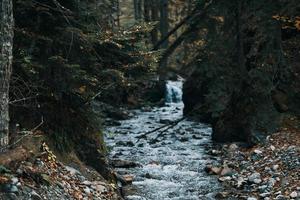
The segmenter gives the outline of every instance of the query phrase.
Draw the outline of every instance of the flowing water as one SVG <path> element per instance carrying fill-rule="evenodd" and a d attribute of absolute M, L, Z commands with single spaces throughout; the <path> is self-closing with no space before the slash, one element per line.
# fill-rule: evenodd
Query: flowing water
<path fill-rule="evenodd" d="M 144 111 L 140 110 L 135 110 L 135 115 L 132 119 L 121 121 L 121 126 L 107 127 L 106 142 L 111 149 L 110 156 L 113 159 L 119 159 L 133 161 L 138 163 L 142 166 L 128 169 L 116 169 L 119 174 L 129 174 L 134 176 L 134 180 L 132 186 L 136 191 L 132 194 L 127 194 L 126 199 L 131 200 L 196 200 L 201 199 L 205 200 L 214 199 L 214 195 L 218 190 L 220 186 L 215 177 L 207 175 L 203 170 L 206 164 L 215 159 L 206 153 L 212 144 L 210 139 L 211 131 L 211 127 L 200 123 L 187 120 L 180 121 L 180 123 L 164 132 L 156 140 L 159 130 L 150 134 L 145 138 L 138 140 L 137 136 L 162 126 L 165 124 L 182 118 L 183 110 L 184 105 L 181 100 L 182 96 L 182 81 L 168 81 L 166 87 L 166 105 L 163 107 L 159 107 Z"/>

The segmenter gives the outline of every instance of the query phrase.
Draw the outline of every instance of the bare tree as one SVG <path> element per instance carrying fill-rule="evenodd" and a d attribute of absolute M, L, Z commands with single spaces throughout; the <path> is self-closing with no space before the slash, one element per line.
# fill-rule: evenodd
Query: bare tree
<path fill-rule="evenodd" d="M 9 85 L 11 73 L 12 66 L 12 62 L 13 32 L 13 13 L 12 0 L 0 0 L 0 149 L 8 145 L 9 139 L 9 106 L 8 108 L 9 102 Z"/>

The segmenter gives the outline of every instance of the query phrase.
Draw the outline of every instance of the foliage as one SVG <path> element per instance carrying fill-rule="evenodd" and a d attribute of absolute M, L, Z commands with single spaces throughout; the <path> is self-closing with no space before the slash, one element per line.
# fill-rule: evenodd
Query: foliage
<path fill-rule="evenodd" d="M 290 92 L 291 80 L 291 66 L 282 47 L 284 37 L 283 33 L 286 28 L 293 29 L 294 34 L 298 34 L 297 30 L 298 23 L 295 8 L 298 7 L 296 1 L 275 1 L 222 1 L 211 1 L 211 4 L 206 11 L 206 17 L 198 20 L 197 25 L 199 28 L 199 32 L 206 32 L 205 37 L 201 37 L 204 42 L 192 64 L 196 69 L 185 85 L 186 91 L 197 90 L 198 92 L 189 92 L 192 94 L 198 93 L 197 102 L 189 100 L 189 94 L 185 94 L 186 108 L 186 113 L 191 112 L 195 104 L 201 104 L 200 108 L 197 113 L 207 120 L 213 123 L 215 133 L 221 135 L 216 139 L 221 140 L 236 140 L 240 139 L 249 141 L 250 137 L 248 133 L 269 133 L 273 131 L 276 126 L 279 115 L 284 109 L 286 102 L 274 98 L 279 92 L 283 92 L 287 96 Z M 284 13 L 290 17 L 280 17 Z M 239 137 L 243 132 L 247 132 L 247 134 Z M 287 11 L 292 6 L 294 11 Z M 283 21 L 283 24 L 279 24 L 278 21 Z M 197 85 L 194 83 L 197 78 Z M 277 107 L 278 103 L 280 108 Z"/>
<path fill-rule="evenodd" d="M 56 146 L 60 149 L 68 150 L 76 145 L 75 141 L 83 135 L 93 134 L 100 131 L 99 115 L 95 113 L 92 106 L 95 99 L 108 103 L 119 105 L 126 102 L 130 86 L 141 77 L 155 72 L 154 53 L 147 53 L 147 49 L 142 48 L 148 24 L 133 27 L 129 30 L 115 30 L 114 17 L 115 10 L 111 2 L 101 3 L 70 0 L 48 1 L 15 0 L 14 12 L 16 22 L 13 73 L 13 80 L 11 94 L 12 99 L 11 112 L 13 123 L 21 123 L 22 128 L 33 126 L 43 118 L 45 122 L 43 126 L 56 142 Z M 108 94 L 118 93 L 111 98 Z M 116 99 L 123 92 L 123 98 Z M 119 91 L 112 91 L 117 87 Z"/>

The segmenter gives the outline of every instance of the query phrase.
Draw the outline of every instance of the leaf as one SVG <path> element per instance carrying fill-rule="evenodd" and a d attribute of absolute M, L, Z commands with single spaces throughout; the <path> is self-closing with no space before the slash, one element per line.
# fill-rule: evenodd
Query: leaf
<path fill-rule="evenodd" d="M 86 86 L 81 86 L 79 89 L 79 94 L 82 94 L 86 92 Z"/>

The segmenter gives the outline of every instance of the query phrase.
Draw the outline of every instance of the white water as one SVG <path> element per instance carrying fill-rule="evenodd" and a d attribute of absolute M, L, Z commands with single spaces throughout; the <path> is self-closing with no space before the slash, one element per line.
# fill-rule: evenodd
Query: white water
<path fill-rule="evenodd" d="M 166 86 L 166 95 L 165 100 L 166 98 L 166 103 L 181 103 L 182 101 L 182 92 L 183 82 L 181 81 L 167 81 Z"/>
<path fill-rule="evenodd" d="M 111 148 L 110 157 L 114 159 L 119 159 L 133 161 L 141 164 L 141 167 L 126 169 L 116 169 L 119 174 L 130 174 L 134 176 L 134 181 L 132 187 L 137 191 L 133 194 L 128 194 L 125 199 L 132 200 L 197 200 L 201 199 L 206 200 L 214 199 L 214 195 L 220 187 L 219 184 L 215 178 L 206 174 L 203 169 L 207 163 L 212 162 L 214 158 L 205 153 L 211 146 L 211 129 L 209 126 L 196 122 L 185 120 L 181 122 L 176 126 L 165 132 L 163 136 L 159 137 L 156 143 L 150 141 L 157 137 L 157 132 L 153 133 L 146 139 L 137 140 L 136 136 L 164 125 L 160 122 L 168 120 L 173 121 L 181 118 L 183 113 L 183 103 L 181 102 L 182 90 L 182 83 L 167 81 L 166 91 L 167 103 L 165 107 L 155 108 L 147 112 L 136 110 L 136 115 L 132 118 L 121 122 L 121 126 L 107 128 L 108 133 L 106 139 L 107 144 Z M 135 146 L 124 146 L 119 144 L 120 141 L 126 142 L 131 141 Z"/>

